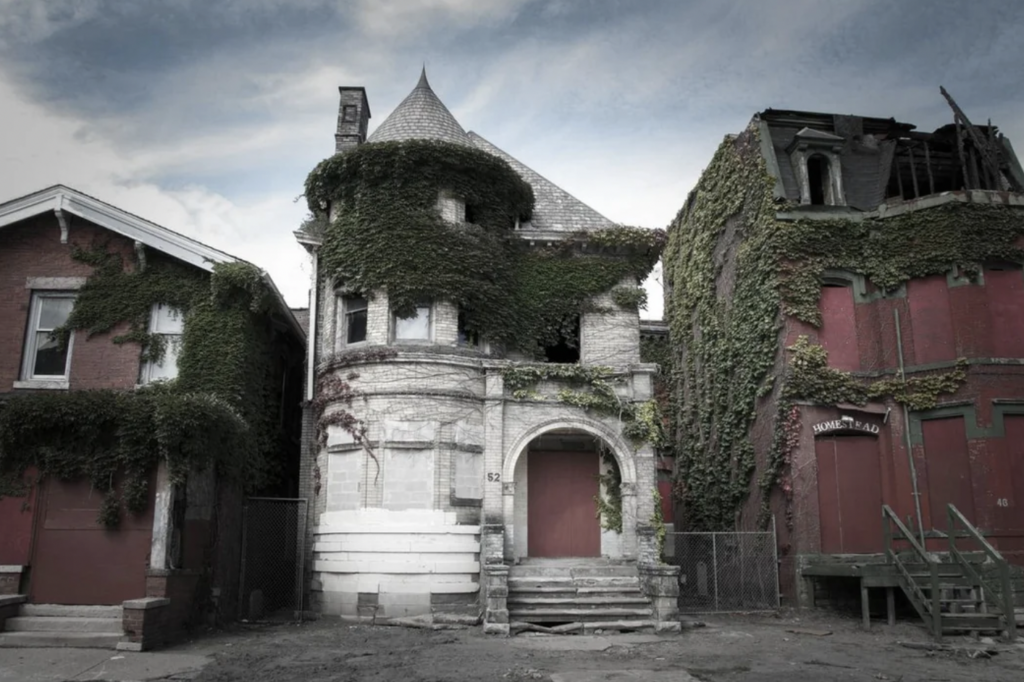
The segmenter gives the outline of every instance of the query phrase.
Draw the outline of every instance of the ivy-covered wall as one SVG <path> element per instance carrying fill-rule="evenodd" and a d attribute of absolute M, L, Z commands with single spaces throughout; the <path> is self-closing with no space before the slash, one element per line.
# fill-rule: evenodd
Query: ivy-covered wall
<path fill-rule="evenodd" d="M 820 325 L 819 296 L 827 269 L 859 274 L 880 291 L 893 290 L 909 279 L 947 273 L 954 266 L 970 274 L 988 259 L 1023 261 L 1024 211 L 1010 207 L 953 202 L 927 209 L 907 211 L 884 218 L 780 220 L 778 212 L 796 213 L 796 207 L 778 202 L 773 195 L 774 179 L 767 172 L 756 121 L 745 131 L 724 141 L 671 226 L 664 261 L 668 287 L 666 311 L 672 345 L 672 410 L 677 468 L 678 519 L 690 529 L 731 529 L 738 523 L 753 524 L 738 515 L 753 492 L 761 523 L 768 521 L 768 502 L 784 478 L 794 426 L 795 402 L 828 403 L 878 401 L 915 410 L 934 406 L 940 395 L 954 394 L 967 378 L 965 365 L 909 377 L 897 374 L 895 359 L 873 380 L 829 368 L 824 350 L 803 338 L 786 351 L 783 324 L 788 318 L 811 328 Z"/>
<path fill-rule="evenodd" d="M 243 263 L 217 264 L 212 275 L 147 249 L 144 265 L 112 246 L 109 235 L 104 241 L 66 246 L 75 262 L 89 265 L 92 271 L 79 291 L 68 323 L 54 335 L 65 343 L 73 330 L 79 344 L 85 339 L 109 339 L 110 344 L 136 346 L 138 360 L 157 359 L 165 350 L 160 338 L 148 332 L 150 313 L 155 304 L 171 305 L 184 313 L 184 329 L 178 378 L 131 391 L 97 390 L 22 392 L 7 395 L 0 406 L 0 496 L 24 491 L 23 475 L 28 469 L 65 479 L 87 479 L 106 495 L 99 521 L 114 527 L 122 514 L 144 511 L 151 493 L 146 487 L 157 461 L 167 460 L 174 483 L 182 483 L 191 469 L 213 466 L 227 479 L 254 491 L 279 482 L 289 466 L 297 468 L 298 407 L 286 405 L 286 393 L 296 401 L 301 383 L 302 345 L 275 316 L 272 296 L 256 267 Z M 73 349 L 71 363 L 74 377 L 76 356 Z"/>
<path fill-rule="evenodd" d="M 638 284 L 657 262 L 666 238 L 664 231 L 622 227 L 572 235 L 548 246 L 531 246 L 514 232 L 518 223 L 530 219 L 534 202 L 532 188 L 503 160 L 479 150 L 436 141 L 414 140 L 361 145 L 352 151 L 325 159 L 306 179 L 306 197 L 322 242 L 319 253 L 320 273 L 349 291 L 371 294 L 385 290 L 394 313 L 411 312 L 420 300 L 451 301 L 464 314 L 467 331 L 478 333 L 493 345 L 536 357 L 571 329 L 595 295 L 610 291 L 631 276 Z M 446 222 L 437 206 L 441 191 L 464 200 L 467 219 L 457 223 Z M 639 290 L 626 287 L 615 292 L 615 304 L 635 308 L 643 303 Z"/>

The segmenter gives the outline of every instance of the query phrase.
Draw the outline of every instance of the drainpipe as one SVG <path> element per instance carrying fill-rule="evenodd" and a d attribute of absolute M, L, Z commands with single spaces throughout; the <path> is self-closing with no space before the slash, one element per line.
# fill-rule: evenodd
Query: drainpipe
<path fill-rule="evenodd" d="M 925 547 L 925 541 L 918 485 L 918 479 L 912 453 L 912 446 L 910 432 L 909 412 L 907 406 L 903 403 L 902 408 L 904 423 L 905 444 L 911 477 L 912 486 L 917 522 L 921 545 Z M 905 375 L 903 349 L 899 311 L 894 307 L 894 313 L 897 341 L 899 368 L 900 376 L 905 381 Z"/>
<path fill-rule="evenodd" d="M 311 252 L 312 262 L 312 274 L 311 279 L 309 319 L 307 337 L 307 358 L 306 401 L 312 401 L 314 397 L 315 361 L 316 349 L 318 310 L 318 251 L 315 247 Z"/>

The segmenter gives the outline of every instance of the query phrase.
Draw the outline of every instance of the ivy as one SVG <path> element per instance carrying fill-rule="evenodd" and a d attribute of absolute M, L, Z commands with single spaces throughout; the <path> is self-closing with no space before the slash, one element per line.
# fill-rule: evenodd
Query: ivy
<path fill-rule="evenodd" d="M 409 313 L 423 300 L 446 300 L 458 306 L 469 332 L 479 334 L 494 344 L 539 358 L 544 347 L 558 343 L 595 295 L 609 291 L 630 277 L 639 282 L 656 264 L 666 239 L 664 231 L 625 227 L 571 234 L 551 245 L 531 247 L 514 232 L 517 223 L 530 219 L 534 202 L 532 188 L 503 160 L 476 149 L 434 141 L 412 140 L 364 145 L 321 162 L 307 177 L 305 194 L 312 214 L 308 228 L 323 233 L 319 255 L 323 272 L 347 290 L 372 294 L 386 290 L 392 311 L 400 315 Z M 446 223 L 437 207 L 442 191 L 458 197 L 467 206 L 467 221 Z M 337 215 L 331 224 L 325 219 L 329 212 Z"/>
<path fill-rule="evenodd" d="M 798 398 L 825 404 L 890 399 L 916 410 L 934 406 L 939 395 L 956 391 L 965 378 L 964 362 L 948 373 L 868 382 L 828 367 L 824 351 L 799 341 L 787 374 L 779 340 L 785 315 L 820 326 L 819 298 L 826 271 L 833 269 L 862 275 L 874 290 L 890 291 L 912 278 L 944 274 L 954 265 L 969 273 L 989 259 L 1023 261 L 1024 214 L 1007 206 L 952 203 L 881 218 L 821 220 L 779 220 L 776 213 L 795 208 L 774 198 L 775 179 L 767 173 L 756 124 L 723 142 L 671 226 L 664 261 L 667 290 L 666 313 L 673 342 L 671 408 L 673 447 L 677 457 L 675 490 L 688 523 L 693 529 L 731 529 L 749 492 L 756 467 L 751 433 L 759 412 L 772 422 L 773 442 L 758 484 L 763 498 L 783 479 L 790 442 L 791 401 Z"/>
<path fill-rule="evenodd" d="M 18 394 L 8 397 L 0 409 L 0 494 L 16 492 L 29 467 L 64 480 L 86 479 L 105 496 L 98 520 L 108 527 L 118 524 L 122 507 L 134 515 L 144 511 L 148 497 L 148 480 L 157 462 L 167 461 L 173 484 L 183 483 L 189 471 L 214 466 L 226 477 L 253 491 L 271 481 L 284 440 L 279 428 L 281 341 L 269 316 L 272 297 L 259 270 L 246 263 L 216 264 L 212 275 L 153 252 L 141 263 L 129 263 L 102 243 L 88 249 L 73 245 L 72 257 L 94 268 L 78 294 L 67 324 L 54 335 L 66 341 L 73 330 L 91 337 L 128 327 L 110 339 L 115 344 L 136 343 L 142 348 L 142 361 L 159 359 L 163 351 L 159 336 L 147 330 L 153 305 L 176 307 L 185 316 L 177 379 L 126 392 L 98 390 Z"/>
<path fill-rule="evenodd" d="M 607 530 L 621 533 L 623 526 L 622 512 L 621 473 L 614 455 L 604 449 L 602 453 L 602 459 L 607 465 L 606 473 L 598 475 L 599 486 L 599 493 L 594 498 L 597 505 L 596 517 L 601 519 L 602 527 Z"/>
<path fill-rule="evenodd" d="M 661 561 L 664 556 L 664 545 L 667 534 L 667 529 L 663 515 L 662 508 L 662 498 L 660 492 L 657 487 L 652 488 L 653 506 L 653 511 L 650 520 L 650 524 L 654 531 L 658 560 Z"/>
<path fill-rule="evenodd" d="M 645 289 L 641 287 L 634 287 L 620 286 L 612 289 L 611 293 L 611 297 L 614 303 L 621 308 L 629 310 L 645 310 L 647 306 L 647 293 Z"/>

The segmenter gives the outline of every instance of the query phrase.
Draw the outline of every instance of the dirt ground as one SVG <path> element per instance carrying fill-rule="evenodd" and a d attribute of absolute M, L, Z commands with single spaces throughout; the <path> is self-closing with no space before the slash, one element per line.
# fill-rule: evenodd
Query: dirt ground
<path fill-rule="evenodd" d="M 214 660 L 194 679 L 200 682 L 454 682 L 458 681 L 655 682 L 698 680 L 704 682 L 853 680 L 1019 682 L 1024 681 L 1024 645 L 990 644 L 963 638 L 945 640 L 954 650 L 932 651 L 904 647 L 901 643 L 929 643 L 922 628 L 908 621 L 891 628 L 878 622 L 866 633 L 855 619 L 826 613 L 786 612 L 777 615 L 717 616 L 704 618 L 705 627 L 689 628 L 679 635 L 521 635 L 510 638 L 485 637 L 478 628 L 436 631 L 398 627 L 353 625 L 330 619 L 301 624 L 253 625 L 202 639 L 177 650 L 199 647 Z M 990 655 L 974 656 L 978 648 L 989 648 Z"/>

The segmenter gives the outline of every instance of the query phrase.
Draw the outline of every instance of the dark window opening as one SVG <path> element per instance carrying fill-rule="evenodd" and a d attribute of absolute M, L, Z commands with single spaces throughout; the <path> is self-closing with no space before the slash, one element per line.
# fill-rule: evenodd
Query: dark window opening
<path fill-rule="evenodd" d="M 466 323 L 466 316 L 465 312 L 460 311 L 458 315 L 457 332 L 458 346 L 464 346 L 475 347 L 480 345 L 480 340 L 479 333 L 473 330 L 468 329 Z"/>
<path fill-rule="evenodd" d="M 343 120 L 346 122 L 356 122 L 356 106 L 352 105 L 343 105 Z"/>
<path fill-rule="evenodd" d="M 544 348 L 545 362 L 565 364 L 579 363 L 580 357 L 579 343 L 580 339 L 580 330 L 579 317 L 577 316 L 568 325 L 564 325 L 557 343 Z"/>
<path fill-rule="evenodd" d="M 1003 271 L 1022 270 L 1022 264 L 1001 260 L 993 260 L 985 263 L 984 266 L 986 270 L 997 271 Z"/>
<path fill-rule="evenodd" d="M 810 196 L 810 203 L 813 205 L 825 205 L 828 193 L 828 187 L 830 183 L 829 161 L 823 156 L 819 154 L 811 155 L 807 160 L 807 166 Z"/>
<path fill-rule="evenodd" d="M 351 296 L 344 298 L 344 304 L 346 333 L 346 343 L 350 344 L 362 342 L 366 340 L 367 332 L 367 301 L 366 297 Z"/>
<path fill-rule="evenodd" d="M 465 204 L 465 216 L 464 221 L 468 223 L 477 224 L 478 214 L 478 210 L 473 205 Z"/>

